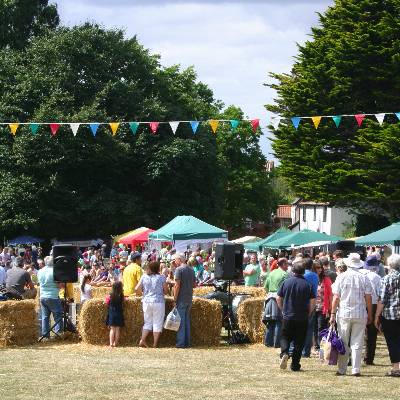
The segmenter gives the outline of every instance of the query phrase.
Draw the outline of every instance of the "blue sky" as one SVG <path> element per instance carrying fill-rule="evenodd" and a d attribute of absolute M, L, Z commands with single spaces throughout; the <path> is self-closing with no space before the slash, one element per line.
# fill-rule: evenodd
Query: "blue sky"
<path fill-rule="evenodd" d="M 72 25 L 90 21 L 99 23 L 108 28 L 124 28 L 128 37 L 135 35 L 144 46 L 161 55 L 161 61 L 163 65 L 180 64 L 184 67 L 193 65 L 198 73 L 199 79 L 209 85 L 213 90 L 216 98 L 220 99 L 227 105 L 234 104 L 240 106 L 249 118 L 261 118 L 261 125 L 265 126 L 268 115 L 263 105 L 271 102 L 274 96 L 274 91 L 262 85 L 269 82 L 268 72 L 289 72 L 297 51 L 296 43 L 304 43 L 311 28 L 319 22 L 316 12 L 323 12 L 332 4 L 334 0 L 251 0 L 247 1 L 231 0 L 130 0 L 60 0 L 51 2 L 57 3 L 63 25 Z M 270 151 L 269 133 L 265 128 L 261 143 L 262 149 L 267 158 L 271 158 Z"/>

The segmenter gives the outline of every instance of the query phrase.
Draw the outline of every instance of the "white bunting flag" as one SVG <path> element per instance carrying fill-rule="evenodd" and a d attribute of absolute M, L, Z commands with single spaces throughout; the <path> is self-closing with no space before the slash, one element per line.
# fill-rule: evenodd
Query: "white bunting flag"
<path fill-rule="evenodd" d="M 80 123 L 71 123 L 69 124 L 74 136 L 76 136 L 78 130 L 80 125 Z"/>
<path fill-rule="evenodd" d="M 271 123 L 273 127 L 275 130 L 278 129 L 281 119 L 281 117 L 271 117 Z"/>
<path fill-rule="evenodd" d="M 380 125 L 382 125 L 384 121 L 385 115 L 385 113 L 378 113 L 380 114 L 375 114 L 375 116 Z"/>
<path fill-rule="evenodd" d="M 169 124 L 173 132 L 173 134 L 175 134 L 180 122 L 178 121 L 173 121 L 169 122 Z"/>

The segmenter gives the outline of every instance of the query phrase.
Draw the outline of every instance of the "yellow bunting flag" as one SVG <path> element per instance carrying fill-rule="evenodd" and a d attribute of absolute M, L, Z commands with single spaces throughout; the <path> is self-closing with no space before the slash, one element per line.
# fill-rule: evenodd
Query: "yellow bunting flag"
<path fill-rule="evenodd" d="M 115 135 L 117 131 L 120 124 L 121 123 L 109 123 L 111 130 L 112 130 L 112 134 Z"/>
<path fill-rule="evenodd" d="M 320 116 L 314 116 L 316 117 L 311 117 L 312 120 L 316 129 L 318 129 L 322 117 Z"/>
<path fill-rule="evenodd" d="M 215 135 L 217 128 L 219 124 L 219 121 L 217 120 L 210 120 L 209 122 L 212 130 Z"/>
<path fill-rule="evenodd" d="M 19 124 L 17 123 L 12 123 L 14 124 L 9 124 L 9 128 L 10 128 L 12 134 L 15 135 L 17 130 L 19 126 Z"/>

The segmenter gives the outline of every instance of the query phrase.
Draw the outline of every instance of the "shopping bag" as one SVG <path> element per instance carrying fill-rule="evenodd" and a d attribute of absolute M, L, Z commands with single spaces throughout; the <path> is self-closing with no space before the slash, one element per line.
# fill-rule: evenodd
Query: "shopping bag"
<path fill-rule="evenodd" d="M 172 311 L 168 314 L 164 324 L 164 328 L 169 330 L 178 331 L 180 326 L 181 320 L 181 318 L 176 307 L 174 307 Z"/>
<path fill-rule="evenodd" d="M 329 362 L 330 356 L 332 349 L 332 344 L 329 340 L 329 337 L 327 337 L 323 344 L 321 342 L 321 348 L 322 346 L 324 359 L 327 362 Z"/>
<path fill-rule="evenodd" d="M 328 361 L 327 359 L 328 365 L 332 366 L 337 365 L 338 358 L 338 354 L 339 354 L 336 348 L 332 345 L 331 344 L 331 349 L 329 357 L 329 359 Z"/>

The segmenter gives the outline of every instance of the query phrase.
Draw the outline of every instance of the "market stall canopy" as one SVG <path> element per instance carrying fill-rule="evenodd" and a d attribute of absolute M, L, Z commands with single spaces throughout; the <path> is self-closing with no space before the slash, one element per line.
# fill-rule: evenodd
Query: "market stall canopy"
<path fill-rule="evenodd" d="M 230 241 L 237 244 L 241 244 L 257 242 L 263 239 L 259 238 L 261 237 L 251 236 L 246 236 Z"/>
<path fill-rule="evenodd" d="M 387 227 L 359 238 L 355 241 L 356 245 L 368 246 L 369 245 L 375 245 L 380 246 L 385 245 L 389 245 L 400 246 L 400 221 Z"/>
<path fill-rule="evenodd" d="M 131 245 L 133 246 L 147 242 L 149 238 L 149 234 L 153 232 L 154 232 L 154 230 L 149 228 L 145 228 L 145 230 L 142 230 L 138 232 L 130 234 L 126 236 L 119 240 L 119 243 Z"/>
<path fill-rule="evenodd" d="M 44 239 L 39 238 L 31 236 L 21 236 L 17 237 L 8 241 L 7 240 L 8 245 L 14 246 L 19 245 L 27 245 L 36 244 L 40 243 L 44 241 Z"/>
<path fill-rule="evenodd" d="M 295 249 L 305 248 L 318 247 L 333 243 L 331 242 L 333 241 L 326 241 L 322 240 L 324 241 L 316 241 L 308 243 L 302 245 L 294 246 Z"/>
<path fill-rule="evenodd" d="M 141 227 L 116 236 L 112 236 L 114 243 L 118 243 L 118 242 L 129 235 L 135 234 L 136 233 L 141 232 L 149 228 Z"/>
<path fill-rule="evenodd" d="M 151 233 L 149 236 L 149 240 L 166 241 L 184 240 L 203 239 L 218 239 L 220 238 L 227 239 L 228 235 L 227 231 L 218 228 L 192 216 L 178 216 L 156 231 Z"/>
<path fill-rule="evenodd" d="M 328 235 L 324 233 L 314 231 L 306 229 L 298 232 L 294 232 L 290 234 L 273 241 L 267 243 L 265 247 L 273 249 L 287 249 L 293 246 L 298 246 L 309 243 L 317 241 L 323 241 L 336 242 L 344 239 L 343 237 Z"/>
<path fill-rule="evenodd" d="M 264 247 L 268 247 L 267 244 L 275 240 L 277 240 L 286 236 L 292 233 L 293 232 L 286 228 L 281 228 L 276 231 L 267 237 L 257 242 L 251 243 L 246 244 L 244 245 L 245 249 L 260 251 Z"/>

